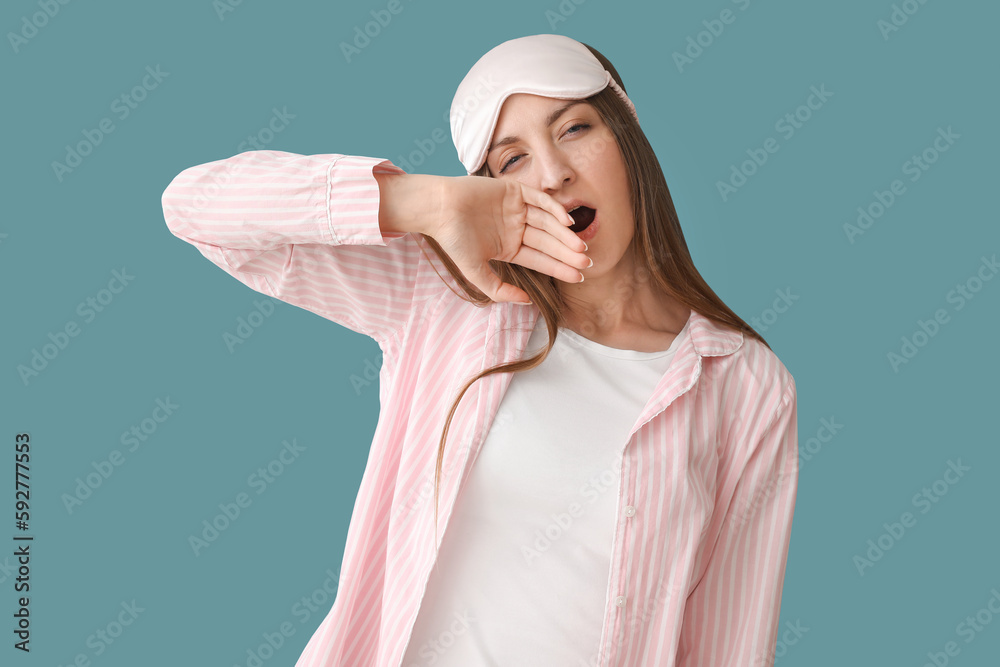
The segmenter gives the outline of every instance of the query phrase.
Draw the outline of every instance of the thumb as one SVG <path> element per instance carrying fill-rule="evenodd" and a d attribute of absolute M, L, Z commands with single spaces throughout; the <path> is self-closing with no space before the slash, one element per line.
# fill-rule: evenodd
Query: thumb
<path fill-rule="evenodd" d="M 477 273 L 473 282 L 492 300 L 496 302 L 520 302 L 531 301 L 526 292 L 509 283 L 503 283 L 488 265 L 483 265 Z"/>

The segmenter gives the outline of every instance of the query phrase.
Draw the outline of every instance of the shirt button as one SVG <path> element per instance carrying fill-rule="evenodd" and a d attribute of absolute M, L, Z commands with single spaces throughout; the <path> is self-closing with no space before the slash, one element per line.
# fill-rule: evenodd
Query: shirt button
<path fill-rule="evenodd" d="M 625 603 L 625 597 L 623 596 L 617 596 L 615 600 L 615 604 L 619 607 L 623 607 Z"/>
<path fill-rule="evenodd" d="M 624 510 L 626 516 L 631 517 L 635 514 L 635 507 L 633 506 L 626 506 Z"/>

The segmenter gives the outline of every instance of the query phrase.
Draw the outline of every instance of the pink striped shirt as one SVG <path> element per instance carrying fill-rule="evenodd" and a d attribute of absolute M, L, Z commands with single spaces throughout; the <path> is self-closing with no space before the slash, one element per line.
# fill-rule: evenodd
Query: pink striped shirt
<path fill-rule="evenodd" d="M 380 377 L 380 414 L 346 539 L 338 592 L 332 608 L 311 638 L 295 667 L 399 667 L 434 560 L 433 485 L 438 443 L 448 408 L 463 383 L 482 369 L 521 358 L 540 310 L 533 306 L 497 302 L 481 308 L 458 297 L 461 290 L 419 234 L 380 232 L 377 172 L 405 173 L 386 159 L 331 154 L 305 156 L 277 151 L 253 151 L 183 170 L 167 187 L 161 200 L 169 230 L 248 287 L 307 310 L 376 340 L 384 354 Z M 623 453 L 607 600 L 596 665 L 607 667 L 759 667 L 773 665 L 781 597 L 797 487 L 798 462 L 796 390 L 792 375 L 767 347 L 692 310 L 688 334 L 630 432 Z M 513 375 L 504 372 L 476 381 L 460 402 L 450 429 L 442 469 L 437 539 L 443 538 L 457 496 Z"/>

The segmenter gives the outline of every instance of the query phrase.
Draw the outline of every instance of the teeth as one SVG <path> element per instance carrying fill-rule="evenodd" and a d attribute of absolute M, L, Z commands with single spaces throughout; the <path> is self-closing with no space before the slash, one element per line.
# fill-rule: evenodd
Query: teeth
<path fill-rule="evenodd" d="M 582 206 L 577 206 L 569 210 L 570 213 L 581 207 Z"/>

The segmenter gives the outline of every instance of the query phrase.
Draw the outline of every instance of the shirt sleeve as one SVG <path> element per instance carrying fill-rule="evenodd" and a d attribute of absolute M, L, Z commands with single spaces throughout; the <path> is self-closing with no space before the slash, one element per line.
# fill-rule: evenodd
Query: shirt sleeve
<path fill-rule="evenodd" d="M 773 415 L 749 456 L 736 484 L 733 495 L 703 576 L 689 595 L 685 608 L 676 663 L 677 667 L 770 667 L 774 664 L 782 592 L 797 489 L 798 465 L 797 407 L 794 381 L 789 382 Z"/>
<path fill-rule="evenodd" d="M 433 251 L 419 246 L 415 233 L 381 232 L 378 220 L 380 193 L 374 173 L 406 173 L 386 159 L 336 154 L 300 155 L 279 151 L 248 151 L 226 159 L 190 167 L 175 177 L 161 195 L 166 224 L 172 234 L 196 247 L 209 260 L 256 291 L 310 311 L 383 343 L 405 324 L 414 306 L 447 289 L 447 284 L 423 253 Z"/>

